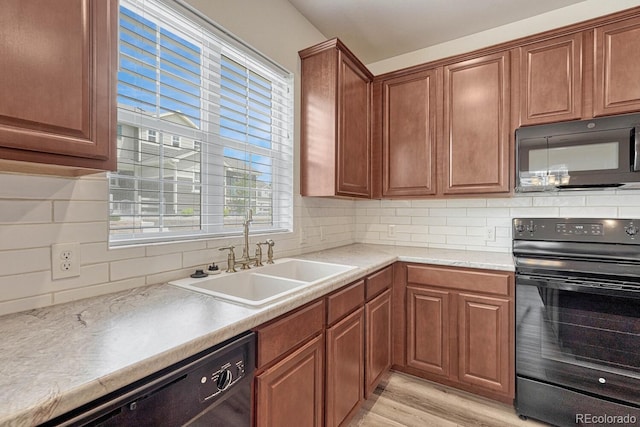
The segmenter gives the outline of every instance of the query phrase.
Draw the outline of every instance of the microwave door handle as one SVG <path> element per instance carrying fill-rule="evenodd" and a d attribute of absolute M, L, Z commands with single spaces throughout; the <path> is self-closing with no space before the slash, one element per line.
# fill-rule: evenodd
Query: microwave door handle
<path fill-rule="evenodd" d="M 640 125 L 634 127 L 634 133 L 632 145 L 633 152 L 632 155 L 633 160 L 632 169 L 635 173 L 640 171 Z"/>

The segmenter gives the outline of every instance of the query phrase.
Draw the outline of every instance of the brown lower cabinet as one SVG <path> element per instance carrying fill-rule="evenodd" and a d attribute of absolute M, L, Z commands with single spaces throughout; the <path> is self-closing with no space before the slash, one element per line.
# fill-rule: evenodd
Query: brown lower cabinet
<path fill-rule="evenodd" d="M 260 427 L 303 426 L 324 426 L 334 427 L 346 425 L 359 409 L 365 398 L 365 391 L 370 394 L 391 365 L 391 341 L 392 337 L 391 310 L 391 287 L 393 280 L 393 266 L 389 266 L 365 278 L 350 284 L 305 306 L 256 328 L 258 342 L 257 355 L 257 368 L 254 386 L 254 424 Z"/>
<path fill-rule="evenodd" d="M 514 344 L 513 315 L 514 280 L 512 273 L 493 271 L 410 264 L 406 266 L 406 280 L 404 284 L 396 282 L 395 286 L 405 286 L 406 321 L 402 347 L 405 351 L 404 357 L 396 357 L 396 368 L 421 377 L 508 403 L 512 403 L 514 395 Z M 401 295 L 401 290 L 393 289 Z"/>
<path fill-rule="evenodd" d="M 507 403 L 512 403 L 514 392 L 513 313 L 514 279 L 512 273 L 496 271 L 448 267 L 398 262 L 256 328 L 258 342 L 256 374 L 254 388 L 255 425 L 261 427 L 302 426 L 342 426 L 347 424 L 392 365 L 395 369 Z"/>
<path fill-rule="evenodd" d="M 311 340 L 278 363 L 255 377 L 256 399 L 256 425 L 273 427 L 292 426 L 308 426 L 321 427 L 323 423 L 323 384 L 324 380 L 323 369 L 324 335 L 320 334 Z"/>
<path fill-rule="evenodd" d="M 327 351 L 326 358 L 326 405 L 325 414 L 327 427 L 333 427 L 341 425 L 343 421 L 351 417 L 358 409 L 364 398 L 364 309 L 360 308 L 333 326 L 327 329 L 326 335 L 327 339 L 326 347 Z"/>

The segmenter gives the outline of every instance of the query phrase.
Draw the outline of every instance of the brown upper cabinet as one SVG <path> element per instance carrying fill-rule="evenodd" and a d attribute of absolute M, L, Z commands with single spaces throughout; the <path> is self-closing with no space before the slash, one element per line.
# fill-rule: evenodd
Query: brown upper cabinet
<path fill-rule="evenodd" d="M 374 103 L 374 110 L 381 107 L 382 151 L 382 197 L 402 197 L 435 195 L 437 191 L 437 175 L 436 141 L 439 117 L 438 108 L 438 94 L 442 92 L 437 83 L 441 78 L 441 68 L 435 68 L 386 79 L 373 83 L 381 86 L 381 102 Z"/>
<path fill-rule="evenodd" d="M 442 194 L 509 193 L 510 145 L 510 53 L 506 51 L 451 64 L 444 66 L 444 90 L 443 135 L 440 139 L 441 163 L 443 167 Z"/>
<path fill-rule="evenodd" d="M 513 140 L 516 127 L 640 111 L 640 54 L 640 7 L 632 9 L 479 50 L 372 77 L 342 43 L 334 39 L 300 52 L 302 60 L 302 125 L 301 192 L 303 196 L 341 196 L 387 198 L 475 195 L 510 195 L 513 170 Z"/>
<path fill-rule="evenodd" d="M 595 28 L 594 39 L 595 46 L 594 63 L 594 99 L 593 112 L 594 116 L 634 112 L 640 110 L 640 80 L 638 76 L 640 65 L 640 16 Z"/>
<path fill-rule="evenodd" d="M 530 125 L 616 114 L 637 112 L 640 108 L 640 82 L 635 76 L 640 66 L 640 59 L 636 53 L 640 50 L 640 18 L 635 17 L 618 21 L 590 29 L 548 39 L 519 47 L 520 61 L 520 125 Z"/>
<path fill-rule="evenodd" d="M 582 118 L 582 81 L 583 33 L 576 33 L 519 47 L 520 61 L 520 125 L 530 125 L 565 120 L 573 120 Z"/>
<path fill-rule="evenodd" d="M 87 0 L 58 0 L 53 7 L 43 7 L 43 2 L 30 0 L 5 0 L 0 9 L 0 34 L 3 41 L 0 45 L 0 92 L 4 101 L 0 104 L 0 170 L 51 173 L 65 175 L 78 175 L 99 170 L 114 170 L 116 163 L 116 85 L 118 1 L 114 0 L 95 1 Z"/>
<path fill-rule="evenodd" d="M 302 196 L 334 196 L 371 198 L 371 126 L 370 122 L 371 108 L 371 85 L 372 75 L 339 40 L 333 39 L 299 52 L 301 60 L 302 83 L 301 132 L 301 179 L 300 190 Z"/>

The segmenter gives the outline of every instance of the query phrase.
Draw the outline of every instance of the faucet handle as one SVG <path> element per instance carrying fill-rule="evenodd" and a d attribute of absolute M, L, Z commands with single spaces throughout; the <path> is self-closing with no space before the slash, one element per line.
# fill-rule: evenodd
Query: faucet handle
<path fill-rule="evenodd" d="M 275 242 L 271 239 L 267 239 L 265 243 L 266 244 L 268 245 L 267 258 L 266 264 L 272 264 L 274 263 L 273 258 L 273 247 L 275 244 Z"/>
<path fill-rule="evenodd" d="M 235 265 L 235 258 L 234 247 L 235 246 L 231 245 L 230 246 L 224 247 L 219 248 L 220 251 L 227 250 L 229 250 L 227 265 L 227 269 L 226 271 L 227 273 L 236 272 Z"/>

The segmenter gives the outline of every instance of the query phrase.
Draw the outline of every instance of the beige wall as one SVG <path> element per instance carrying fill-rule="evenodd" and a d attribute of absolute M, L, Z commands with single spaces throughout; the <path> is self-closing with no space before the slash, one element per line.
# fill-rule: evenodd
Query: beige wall
<path fill-rule="evenodd" d="M 585 1 L 530 18 L 502 26 L 447 42 L 376 62 L 367 65 L 371 72 L 376 75 L 467 52 L 564 26 L 640 5 L 640 0 L 585 0 Z"/>

